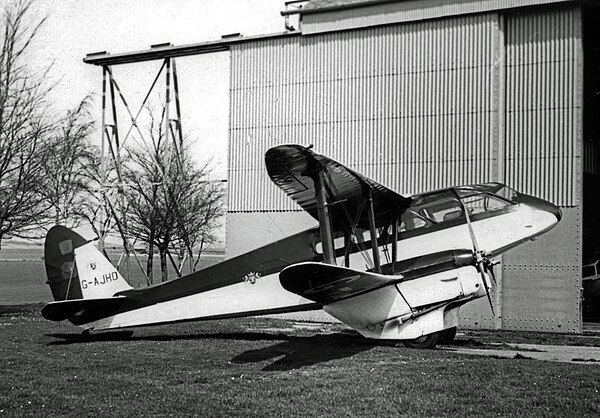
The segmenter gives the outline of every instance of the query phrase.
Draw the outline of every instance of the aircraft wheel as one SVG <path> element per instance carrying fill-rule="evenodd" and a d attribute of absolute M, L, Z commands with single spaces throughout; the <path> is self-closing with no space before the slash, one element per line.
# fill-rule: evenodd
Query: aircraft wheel
<path fill-rule="evenodd" d="M 440 333 L 436 332 L 431 334 L 425 335 L 416 339 L 412 340 L 403 341 L 403 344 L 407 347 L 411 348 L 426 349 L 431 349 L 435 348 L 438 343 L 440 339 Z"/>
<path fill-rule="evenodd" d="M 441 331 L 439 332 L 440 336 L 440 341 L 438 341 L 442 344 L 452 344 L 456 335 L 457 329 L 457 327 L 453 327 Z"/>

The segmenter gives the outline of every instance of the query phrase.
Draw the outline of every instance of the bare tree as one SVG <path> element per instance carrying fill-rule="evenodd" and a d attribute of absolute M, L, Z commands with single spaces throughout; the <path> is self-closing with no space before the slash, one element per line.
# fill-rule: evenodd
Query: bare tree
<path fill-rule="evenodd" d="M 148 130 L 150 145 L 140 141 L 137 147 L 129 147 L 127 162 L 124 167 L 123 173 L 124 179 L 127 185 L 126 194 L 130 207 L 128 219 L 128 231 L 132 236 L 148 245 L 148 256 L 146 268 L 149 281 L 153 283 L 153 259 L 155 248 L 159 252 L 162 276 L 162 281 L 166 281 L 168 277 L 167 262 L 167 253 L 171 240 L 174 223 L 166 194 L 167 190 L 164 186 L 164 182 L 168 177 L 166 159 L 167 161 L 167 146 L 162 123 L 165 114 L 164 108 L 159 122 L 155 119 L 153 112 L 149 110 L 150 120 Z"/>
<path fill-rule="evenodd" d="M 197 167 L 186 150 L 175 147 L 164 133 L 164 108 L 159 122 L 151 116 L 149 135 L 151 144 L 147 147 L 138 146 L 129 150 L 129 162 L 124 170 L 129 206 L 129 233 L 148 245 L 147 273 L 151 279 L 154 249 L 158 251 L 160 258 L 162 281 L 168 280 L 168 258 L 172 258 L 170 250 L 174 245 L 179 245 L 193 258 L 193 251 L 204 239 L 205 243 L 212 239 L 212 231 L 222 213 L 222 189 L 208 180 L 210 163 Z"/>
<path fill-rule="evenodd" d="M 88 218 L 90 195 L 94 195 L 94 185 L 98 178 L 93 169 L 96 165 L 98 150 L 90 143 L 89 138 L 93 130 L 94 122 L 89 112 L 90 100 L 87 96 L 76 108 L 68 112 L 65 117 L 43 145 L 42 174 L 44 178 L 44 186 L 40 191 L 48 207 L 55 224 L 68 224 L 72 227 L 78 226 L 81 220 Z"/>
<path fill-rule="evenodd" d="M 193 165 L 189 159 L 184 159 L 182 169 L 177 182 L 180 191 L 177 195 L 176 214 L 177 238 L 180 243 L 179 248 L 186 253 L 189 258 L 190 272 L 195 270 L 205 247 L 213 243 L 216 239 L 214 232 L 218 227 L 224 213 L 223 206 L 224 192 L 220 182 L 212 182 L 208 180 L 211 171 L 211 165 L 210 161 L 199 167 Z M 196 249 L 196 257 L 194 260 L 194 249 Z"/>
<path fill-rule="evenodd" d="M 34 225 L 41 223 L 47 218 L 47 205 L 40 191 L 44 187 L 40 183 L 44 149 L 43 141 L 52 126 L 42 117 L 46 108 L 45 101 L 49 88 L 44 81 L 44 74 L 35 74 L 30 71 L 25 60 L 25 54 L 45 19 L 32 26 L 26 25 L 32 1 L 20 0 L 5 6 L 0 12 L 3 28 L 0 34 L 0 220 L 0 244 L 4 238 L 23 236 L 29 236 Z"/>

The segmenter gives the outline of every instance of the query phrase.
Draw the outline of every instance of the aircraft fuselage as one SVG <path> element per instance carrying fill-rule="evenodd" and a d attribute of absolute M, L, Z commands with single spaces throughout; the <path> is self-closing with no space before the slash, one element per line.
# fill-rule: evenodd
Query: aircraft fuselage
<path fill-rule="evenodd" d="M 456 305 L 485 295 L 477 285 L 478 275 L 473 256 L 473 244 L 468 225 L 469 220 L 480 248 L 491 256 L 495 256 L 550 229 L 560 220 L 560 210 L 550 203 L 517 193 L 497 183 L 448 189 L 414 196 L 411 205 L 403 213 L 400 222 L 377 226 L 377 240 L 381 263 L 380 272 L 386 274 L 392 288 L 367 292 L 351 302 L 341 300 L 331 304 L 322 304 L 287 291 L 279 282 L 279 273 L 284 267 L 303 262 L 319 262 L 323 259 L 319 228 L 308 230 L 173 281 L 141 289 L 120 289 L 113 295 L 123 297 L 123 302 L 102 308 L 84 309 L 70 317 L 70 321 L 87 329 L 96 330 L 161 324 L 171 322 L 290 312 L 324 308 L 328 312 L 348 323 L 347 315 L 354 303 L 373 304 L 373 297 L 379 307 L 373 315 L 364 315 L 360 325 L 349 323 L 365 335 L 375 338 L 394 338 L 385 325 L 376 331 L 363 323 L 373 321 L 389 326 L 389 318 L 394 317 L 406 322 L 419 310 L 451 303 Z M 361 271 L 373 271 L 371 231 L 355 228 L 350 231 L 335 233 L 335 264 Z M 80 276 L 79 287 L 94 285 L 94 272 L 85 270 L 90 263 L 83 248 L 93 245 L 89 243 L 74 252 Z M 417 299 L 406 295 L 418 293 L 421 285 L 428 289 L 437 288 L 442 290 L 430 294 L 430 300 Z M 394 225 L 398 226 L 396 260 L 390 259 Z M 386 308 L 377 294 L 390 291 L 387 297 L 397 301 Z M 115 272 L 104 271 L 100 277 L 111 277 L 103 282 L 113 285 Z M 441 316 L 448 315 L 448 309 L 440 309 L 436 322 Z M 405 338 L 415 338 L 415 332 L 404 332 Z M 456 323 L 455 318 L 442 327 Z M 469 219 L 465 215 L 464 210 L 469 210 Z"/>

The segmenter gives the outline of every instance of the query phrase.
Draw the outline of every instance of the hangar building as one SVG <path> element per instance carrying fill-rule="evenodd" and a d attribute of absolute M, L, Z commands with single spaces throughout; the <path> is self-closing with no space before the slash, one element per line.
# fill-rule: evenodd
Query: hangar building
<path fill-rule="evenodd" d="M 540 0 L 369 0 L 311 0 L 298 11 L 300 27 L 280 34 L 248 38 L 238 37 L 183 47 L 168 47 L 148 52 L 148 57 L 171 57 L 223 50 L 230 50 L 230 105 L 228 171 L 227 254 L 233 256 L 317 224 L 270 181 L 264 168 L 264 154 L 268 148 L 282 143 L 313 144 L 315 151 L 329 156 L 405 195 L 456 185 L 496 181 L 560 205 L 564 218 L 551 232 L 504 255 L 495 294 L 495 318 L 484 298 L 461 309 L 461 324 L 472 327 L 581 333 L 582 265 L 599 257 L 600 164 L 600 119 L 595 115 L 600 106 L 600 32 L 594 30 L 600 15 L 596 1 Z M 85 61 L 103 66 L 135 58 L 136 54 L 93 57 Z"/>

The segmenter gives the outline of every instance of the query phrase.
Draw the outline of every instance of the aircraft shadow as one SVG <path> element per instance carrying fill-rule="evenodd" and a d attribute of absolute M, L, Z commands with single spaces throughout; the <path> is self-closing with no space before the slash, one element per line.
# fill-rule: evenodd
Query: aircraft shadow
<path fill-rule="evenodd" d="M 352 356 L 361 352 L 368 350 L 378 345 L 358 335 L 339 334 L 319 335 L 307 337 L 288 337 L 287 340 L 271 346 L 253 350 L 249 350 L 235 357 L 231 361 L 235 363 L 257 363 L 271 360 L 275 360 L 263 368 L 262 371 L 287 371 L 328 361 Z"/>
<path fill-rule="evenodd" d="M 352 356 L 361 352 L 366 351 L 378 345 L 373 341 L 366 339 L 358 334 L 338 333 L 324 335 L 302 336 L 292 336 L 280 333 L 279 334 L 255 332 L 169 335 L 155 335 L 133 336 L 133 331 L 112 331 L 90 334 L 71 334 L 63 333 L 45 334 L 45 336 L 58 339 L 47 344 L 50 345 L 65 345 L 112 341 L 152 341 L 207 340 L 211 339 L 224 340 L 263 341 L 276 341 L 277 343 L 264 348 L 249 350 L 234 357 L 231 362 L 240 364 L 247 363 L 257 363 L 272 360 L 274 361 L 264 367 L 262 371 L 287 371 L 328 361 Z"/>
<path fill-rule="evenodd" d="M 58 339 L 59 340 L 49 342 L 48 345 L 65 345 L 81 343 L 86 343 L 100 341 L 123 341 L 132 340 L 133 331 L 116 331 L 112 332 L 105 332 L 96 334 L 74 333 L 56 333 L 44 334 L 45 336 Z"/>
<path fill-rule="evenodd" d="M 47 345 L 63 345 L 107 341 L 162 341 L 195 340 L 218 339 L 227 340 L 244 340 L 248 341 L 269 340 L 280 340 L 289 338 L 291 337 L 283 334 L 274 334 L 254 332 L 232 333 L 183 334 L 149 335 L 134 336 L 134 331 L 130 330 L 124 330 L 120 331 L 105 331 L 87 334 L 83 333 L 58 333 L 44 334 L 45 336 L 58 339 L 58 341 L 51 341 Z"/>

